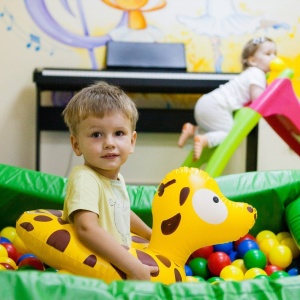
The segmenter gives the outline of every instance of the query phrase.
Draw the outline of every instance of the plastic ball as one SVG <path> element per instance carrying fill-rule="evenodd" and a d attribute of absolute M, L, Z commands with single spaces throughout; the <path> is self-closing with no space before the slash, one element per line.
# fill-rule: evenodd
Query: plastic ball
<path fill-rule="evenodd" d="M 285 231 L 283 232 L 279 232 L 276 236 L 279 242 L 280 242 L 284 239 L 290 237 L 292 237 L 290 232 L 285 232 Z"/>
<path fill-rule="evenodd" d="M 237 259 L 235 260 L 230 264 L 233 265 L 239 268 L 243 271 L 244 274 L 247 270 L 245 266 L 244 261 L 243 259 Z"/>
<path fill-rule="evenodd" d="M 222 269 L 227 266 L 231 264 L 230 258 L 229 257 L 226 253 L 222 252 L 215 252 L 209 257 L 208 262 L 208 268 L 212 275 L 219 276 Z"/>
<path fill-rule="evenodd" d="M 269 276 L 274 272 L 279 270 L 283 270 L 279 267 L 274 265 L 267 265 L 264 270 L 267 274 Z"/>
<path fill-rule="evenodd" d="M 1 246 L 5 247 L 7 251 L 8 255 L 8 257 L 9 257 L 15 261 L 16 262 L 18 257 L 18 253 L 16 249 L 13 245 L 14 244 L 8 243 L 2 243 Z"/>
<path fill-rule="evenodd" d="M 200 276 L 206 279 L 209 276 L 208 263 L 206 259 L 199 257 L 198 257 L 191 260 L 188 265 L 191 269 L 193 273 L 193 275 L 198 276 Z"/>
<path fill-rule="evenodd" d="M 281 245 L 285 245 L 286 246 L 290 249 L 292 253 L 293 259 L 295 259 L 300 256 L 300 251 L 295 242 L 293 238 L 292 237 L 288 237 L 283 239 L 282 239 L 280 243 Z"/>
<path fill-rule="evenodd" d="M 261 251 L 263 251 L 268 258 L 269 253 L 274 246 L 276 246 L 280 245 L 280 244 L 277 238 L 268 238 L 261 240 L 261 242 L 259 243 L 259 247 Z"/>
<path fill-rule="evenodd" d="M 256 249 L 254 249 L 247 251 L 247 252 L 244 256 L 244 262 L 245 266 L 248 270 L 252 268 L 258 268 L 263 269 L 266 267 L 267 263 L 267 258 L 265 254 L 260 250 Z"/>
<path fill-rule="evenodd" d="M 229 255 L 233 250 L 234 246 L 233 248 L 233 242 L 226 242 L 228 243 L 218 244 L 214 245 L 213 248 L 214 252 L 223 252 Z"/>
<path fill-rule="evenodd" d="M 44 271 L 44 265 L 38 258 L 34 257 L 28 257 L 21 260 L 22 261 L 18 264 L 18 268 L 19 267 L 27 265 L 33 266 L 36 270 Z"/>
<path fill-rule="evenodd" d="M 186 276 L 186 282 L 199 282 L 199 280 L 193 276 Z"/>
<path fill-rule="evenodd" d="M 250 250 L 255 249 L 259 249 L 258 243 L 252 240 L 243 240 L 239 245 L 237 249 L 239 259 L 240 258 L 244 258 L 244 255 Z"/>
<path fill-rule="evenodd" d="M 8 239 L 4 237 L 1 237 L 0 235 L 0 244 L 5 243 L 10 243 L 12 242 Z"/>
<path fill-rule="evenodd" d="M 0 265 L 0 271 L 8 270 L 5 268 L 6 267 L 1 264 Z"/>
<path fill-rule="evenodd" d="M 237 259 L 238 259 L 238 255 L 237 251 L 231 251 L 229 255 L 231 261 L 233 261 Z"/>
<path fill-rule="evenodd" d="M 8 257 L 0 257 L 0 264 L 5 265 L 3 264 L 7 264 L 11 266 L 12 268 L 10 269 L 15 269 L 13 270 L 17 269 L 17 265 L 16 265 L 15 261 Z"/>
<path fill-rule="evenodd" d="M 285 67 L 285 64 L 283 60 L 277 57 L 273 59 L 270 63 L 270 70 L 274 72 L 278 72 L 282 71 Z"/>
<path fill-rule="evenodd" d="M 194 278 L 195 278 L 200 282 L 205 282 L 206 281 L 203 277 L 199 276 L 194 276 Z"/>
<path fill-rule="evenodd" d="M 216 276 L 212 277 L 210 277 L 207 281 L 207 282 L 212 284 L 216 284 L 220 282 L 225 281 L 223 278 Z"/>
<path fill-rule="evenodd" d="M 25 253 L 27 254 L 24 254 L 18 257 L 17 261 L 17 265 L 19 265 L 22 260 L 29 257 L 37 257 L 35 255 L 30 253 Z"/>
<path fill-rule="evenodd" d="M 288 270 L 287 273 L 291 276 L 298 276 L 300 273 L 298 268 L 292 268 Z"/>
<path fill-rule="evenodd" d="M 6 238 L 12 242 L 13 242 L 14 239 L 16 235 L 16 231 L 15 227 L 11 227 L 10 226 L 3 228 L 0 233 L 0 236 Z"/>
<path fill-rule="evenodd" d="M 249 269 L 246 273 L 245 272 L 244 279 L 251 279 L 255 278 L 259 275 L 263 275 L 267 276 L 267 274 L 263 269 L 259 268 L 253 268 Z"/>
<path fill-rule="evenodd" d="M 264 239 L 269 238 L 273 238 L 277 239 L 276 234 L 273 232 L 268 230 L 264 230 L 262 231 L 261 231 L 257 234 L 256 239 L 256 240 L 258 244 Z"/>
<path fill-rule="evenodd" d="M 271 279 L 276 279 L 286 277 L 290 277 L 290 275 L 286 272 L 282 270 L 279 270 L 274 272 L 270 275 Z"/>
<path fill-rule="evenodd" d="M 203 258 L 208 259 L 211 254 L 212 254 L 214 250 L 212 244 L 211 246 L 207 246 L 200 248 L 193 252 L 191 256 L 194 258 L 198 257 L 202 257 Z"/>
<path fill-rule="evenodd" d="M 1 244 L 0 245 L 0 257 L 8 257 L 8 253 L 6 248 Z"/>
<path fill-rule="evenodd" d="M 193 276 L 193 272 L 191 268 L 187 265 L 185 265 L 184 268 L 185 268 L 185 272 L 186 276 Z"/>
<path fill-rule="evenodd" d="M 293 258 L 291 250 L 286 246 L 284 245 L 280 245 L 272 248 L 269 254 L 269 259 L 270 263 L 284 269 L 285 268 L 289 266 L 292 261 Z"/>
<path fill-rule="evenodd" d="M 248 233 L 249 234 L 247 234 L 236 241 L 234 242 L 234 246 L 237 251 L 237 249 L 238 247 L 241 242 L 245 240 L 251 240 L 256 241 L 256 238 L 252 235 Z"/>
<path fill-rule="evenodd" d="M 258 279 L 271 280 L 271 279 L 268 275 L 260 274 L 256 276 L 255 275 L 254 279 Z"/>
<path fill-rule="evenodd" d="M 237 267 L 232 265 L 227 265 L 229 266 L 224 267 L 220 273 L 220 277 L 224 279 L 225 280 L 234 280 L 239 281 L 244 279 L 244 275 L 241 269 Z"/>

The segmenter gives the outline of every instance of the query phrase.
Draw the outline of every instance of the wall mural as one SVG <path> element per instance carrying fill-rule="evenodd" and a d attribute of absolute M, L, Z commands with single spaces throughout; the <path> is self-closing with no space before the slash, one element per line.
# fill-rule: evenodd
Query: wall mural
<path fill-rule="evenodd" d="M 56 56 L 56 51 L 76 52 L 80 55 L 88 53 L 84 66 L 70 65 L 69 68 L 83 68 L 100 69 L 105 68 L 105 47 L 107 42 L 111 40 L 121 41 L 158 43 L 171 42 L 185 43 L 187 66 L 189 72 L 239 72 L 241 68 L 239 57 L 243 46 L 251 37 L 265 35 L 274 39 L 278 46 L 279 56 L 284 59 L 288 67 L 292 67 L 296 71 L 294 82 L 296 92 L 300 96 L 299 71 L 299 65 L 300 56 L 298 48 L 299 42 L 300 4 L 298 0 L 266 0 L 262 1 L 244 0 L 9 0 L 0 0 L 0 26 L 4 26 L 8 32 L 16 34 L 24 40 L 25 48 L 48 55 Z M 193 106 L 198 97 L 172 95 L 172 104 L 165 94 L 166 100 L 155 101 L 155 95 L 150 96 L 158 106 Z M 138 95 L 139 105 L 143 105 L 144 100 L 149 101 L 148 95 Z M 23 10 L 20 14 L 20 5 Z"/>

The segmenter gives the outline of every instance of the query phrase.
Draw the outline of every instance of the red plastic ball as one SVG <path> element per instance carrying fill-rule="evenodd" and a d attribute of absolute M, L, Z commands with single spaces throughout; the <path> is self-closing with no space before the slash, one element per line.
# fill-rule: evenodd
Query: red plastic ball
<path fill-rule="evenodd" d="M 16 262 L 18 258 L 18 254 L 19 255 L 16 249 L 13 244 L 9 243 L 5 243 L 7 242 L 1 244 L 1 245 L 6 248 L 8 255 L 8 257 L 15 261 Z"/>
<path fill-rule="evenodd" d="M 273 272 L 281 270 L 283 270 L 279 267 L 274 265 L 267 265 L 264 270 L 267 274 L 269 277 Z"/>
<path fill-rule="evenodd" d="M 238 246 L 242 241 L 247 240 L 251 240 L 256 241 L 255 237 L 254 236 L 250 234 L 246 234 L 245 236 L 241 237 L 241 238 L 234 242 L 234 246 L 237 251 Z"/>
<path fill-rule="evenodd" d="M 208 246 L 200 248 L 192 253 L 192 256 L 193 258 L 200 257 L 207 259 L 209 258 L 209 257 L 213 252 L 213 246 Z"/>
<path fill-rule="evenodd" d="M 27 265 L 33 266 L 35 269 L 43 271 L 45 269 L 44 265 L 38 258 L 34 257 L 27 257 L 20 261 L 20 264 L 19 262 L 18 267 L 21 267 Z"/>
<path fill-rule="evenodd" d="M 211 273 L 215 276 L 219 276 L 223 268 L 231 264 L 230 256 L 223 252 L 215 252 L 211 254 L 208 260 L 208 268 Z"/>

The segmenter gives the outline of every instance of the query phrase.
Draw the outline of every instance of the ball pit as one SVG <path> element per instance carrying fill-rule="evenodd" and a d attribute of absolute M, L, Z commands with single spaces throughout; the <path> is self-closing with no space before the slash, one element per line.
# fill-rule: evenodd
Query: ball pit
<path fill-rule="evenodd" d="M 258 275 L 252 280 L 224 280 L 217 276 L 213 276 L 204 281 L 195 281 L 184 284 L 166 286 L 156 283 L 121 281 L 115 281 L 108 285 L 99 280 L 92 279 L 59 272 L 47 272 L 48 268 L 44 271 L 22 268 L 18 271 L 7 271 L 1 264 L 0 270 L 4 268 L 4 272 L 0 272 L 0 294 L 12 299 L 18 294 L 23 300 L 46 297 L 55 298 L 60 294 L 60 298 L 69 299 L 83 298 L 122 299 L 124 293 L 127 299 L 141 299 L 155 295 L 163 299 L 169 298 L 214 299 L 222 299 L 225 294 L 230 294 L 230 300 L 241 299 L 246 294 L 248 299 L 297 299 L 300 292 L 299 275 L 273 279 L 268 275 Z M 295 212 L 300 210 L 297 200 L 300 195 L 300 171 L 273 171 L 271 172 L 256 172 L 226 176 L 217 179 L 221 189 L 229 199 L 239 201 L 248 201 L 257 208 L 259 217 L 251 233 L 254 237 L 262 230 L 267 229 L 278 234 L 290 230 L 297 246 L 299 245 L 300 233 L 296 230 L 300 223 Z M 54 209 L 61 209 L 67 179 L 38 172 L 3 165 L 0 169 L 0 190 L 1 194 L 0 209 L 0 229 L 9 226 L 14 226 L 17 219 L 24 210 L 30 210 L 42 207 Z M 149 209 L 156 186 L 129 186 L 128 188 L 133 210 L 151 226 L 151 213 Z M 284 272 L 288 273 L 297 274 L 299 267 L 298 256 L 291 263 Z M 281 269 L 269 264 L 266 268 L 271 274 Z M 22 245 L 16 249 L 22 248 L 26 249 L 26 245 Z M 276 285 L 270 284 L 276 279 Z M 14 281 L 14 286 L 10 285 Z M 0 241 L 4 239 L 0 237 Z M 11 286 L 8 290 L 7 286 Z"/>

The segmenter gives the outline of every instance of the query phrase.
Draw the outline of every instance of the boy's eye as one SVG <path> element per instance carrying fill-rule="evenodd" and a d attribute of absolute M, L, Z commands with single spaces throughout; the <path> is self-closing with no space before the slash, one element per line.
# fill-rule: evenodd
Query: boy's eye
<path fill-rule="evenodd" d="M 116 136 L 120 136 L 124 135 L 124 132 L 122 131 L 117 131 L 116 134 Z"/>
<path fill-rule="evenodd" d="M 101 136 L 101 133 L 97 132 L 93 132 L 95 133 L 92 133 L 91 137 L 97 138 Z"/>

